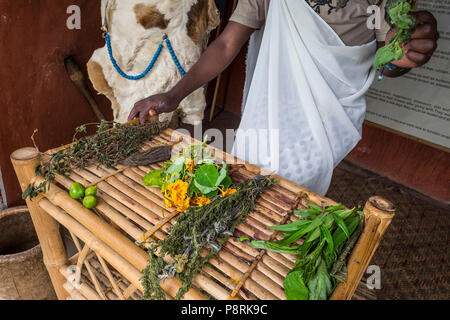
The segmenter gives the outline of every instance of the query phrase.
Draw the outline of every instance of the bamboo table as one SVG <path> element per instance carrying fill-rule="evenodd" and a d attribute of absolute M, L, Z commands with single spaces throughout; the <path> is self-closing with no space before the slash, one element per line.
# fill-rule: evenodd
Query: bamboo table
<path fill-rule="evenodd" d="M 166 209 L 159 189 L 147 187 L 142 183 L 143 176 L 150 170 L 160 168 L 161 163 L 147 167 L 123 167 L 117 171 L 96 165 L 75 171 L 68 176 L 57 176 L 55 181 L 47 191 L 27 203 L 43 251 L 44 261 L 59 299 L 141 299 L 143 290 L 140 280 L 142 270 L 147 266 L 148 256 L 145 249 L 136 244 L 143 240 L 144 233 L 150 233 L 154 239 L 164 239 L 179 212 L 172 209 Z M 213 258 L 194 279 L 192 288 L 185 294 L 184 299 L 261 299 L 268 300 L 285 299 L 283 280 L 295 262 L 295 256 L 257 250 L 230 238 L 219 253 L 220 260 Z M 281 235 L 267 227 L 298 220 L 292 211 L 304 209 L 309 202 L 321 206 L 336 205 L 335 201 L 322 197 L 278 176 L 274 176 L 278 182 L 263 193 L 256 203 L 255 209 L 244 222 L 237 226 L 235 235 L 268 240 L 280 239 Z M 394 215 L 395 210 L 392 204 L 378 197 L 371 197 L 364 207 L 365 227 L 349 259 L 348 266 L 348 279 L 346 283 L 339 284 L 331 299 L 351 299 L 370 261 Z M 41 183 L 42 177 L 35 176 L 35 169 L 44 158 L 54 153 L 57 149 L 41 154 L 34 148 L 25 148 L 16 151 L 10 156 L 22 189 L 26 188 L 30 182 Z M 73 182 L 88 183 L 97 183 L 99 203 L 95 210 L 88 210 L 78 201 L 71 199 L 67 191 Z M 213 149 L 214 153 L 232 163 L 230 174 L 234 183 L 260 174 L 259 168 L 239 160 L 217 149 Z M 190 138 L 168 128 L 151 141 L 144 144 L 143 148 L 169 143 L 183 138 L 182 147 L 195 142 Z M 182 283 L 177 278 L 171 278 L 160 282 L 168 300 L 174 298 Z M 69 232 L 78 251 L 75 255 L 68 257 L 58 225 L 64 226 Z"/>

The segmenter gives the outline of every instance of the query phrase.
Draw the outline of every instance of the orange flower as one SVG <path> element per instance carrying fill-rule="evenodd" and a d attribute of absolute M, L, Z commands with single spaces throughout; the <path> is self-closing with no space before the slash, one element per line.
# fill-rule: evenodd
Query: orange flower
<path fill-rule="evenodd" d="M 174 206 L 174 205 L 169 198 L 168 192 L 166 190 L 165 194 L 164 201 L 167 208 L 173 208 Z"/>
<path fill-rule="evenodd" d="M 221 191 L 223 197 L 225 197 L 225 196 L 234 194 L 234 193 L 238 191 L 236 189 L 228 188 L 224 190 L 220 189 L 222 188 L 217 188 Z"/>
<path fill-rule="evenodd" d="M 186 167 L 191 174 L 195 173 L 194 172 L 194 161 L 192 159 L 188 158 L 187 157 L 185 163 Z"/>
<path fill-rule="evenodd" d="M 207 198 L 199 196 L 196 196 L 192 201 L 192 205 L 198 206 L 201 207 L 210 203 L 211 203 L 211 200 Z"/>
<path fill-rule="evenodd" d="M 190 197 L 187 197 L 188 187 L 189 189 L 189 183 L 181 180 L 176 181 L 176 182 L 169 184 L 167 189 L 164 194 L 165 195 L 164 200 L 167 208 L 176 208 L 180 212 L 184 211 L 188 209 L 190 205 Z"/>
<path fill-rule="evenodd" d="M 181 201 L 177 203 L 177 211 L 179 212 L 183 212 L 190 208 L 190 197 L 185 198 L 187 199 Z"/>

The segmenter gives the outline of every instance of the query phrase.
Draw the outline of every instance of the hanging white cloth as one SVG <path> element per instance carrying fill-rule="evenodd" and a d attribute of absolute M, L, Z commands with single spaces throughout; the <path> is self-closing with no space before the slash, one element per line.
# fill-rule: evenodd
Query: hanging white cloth
<path fill-rule="evenodd" d="M 371 67 L 376 49 L 376 41 L 362 46 L 346 46 L 332 28 L 303 0 L 272 0 L 270 6 L 263 35 L 257 33 L 252 37 L 248 60 L 247 75 L 248 80 L 244 94 L 244 108 L 242 120 L 236 136 L 233 154 L 240 158 L 274 172 L 319 194 L 325 194 L 329 187 L 334 167 L 352 150 L 361 138 L 362 123 L 364 119 L 366 107 L 365 94 L 373 81 L 375 72 Z M 253 54 L 258 53 L 256 63 Z"/>

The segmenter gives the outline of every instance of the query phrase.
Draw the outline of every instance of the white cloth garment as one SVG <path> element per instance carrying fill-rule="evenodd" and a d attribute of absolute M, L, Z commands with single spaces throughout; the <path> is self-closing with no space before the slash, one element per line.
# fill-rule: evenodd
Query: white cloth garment
<path fill-rule="evenodd" d="M 240 158 L 274 172 L 319 194 L 325 194 L 330 186 L 333 169 L 355 146 L 360 139 L 366 107 L 365 94 L 373 81 L 375 73 L 372 67 L 376 46 L 375 41 L 362 46 L 346 46 L 332 28 L 303 0 L 272 0 L 270 6 L 264 32 L 255 33 L 251 39 L 247 64 L 247 82 L 244 94 L 243 115 L 232 153 Z"/>

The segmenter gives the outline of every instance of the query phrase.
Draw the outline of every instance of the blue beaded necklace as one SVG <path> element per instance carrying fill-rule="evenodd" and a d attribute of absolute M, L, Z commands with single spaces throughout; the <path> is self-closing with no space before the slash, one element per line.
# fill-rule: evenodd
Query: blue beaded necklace
<path fill-rule="evenodd" d="M 151 61 L 148 66 L 143 73 L 135 76 L 131 76 L 126 74 L 120 67 L 115 59 L 113 55 L 110 35 L 107 32 L 105 35 L 109 56 L 112 64 L 118 73 L 123 77 L 129 80 L 139 80 L 145 77 L 151 70 L 159 57 L 161 52 L 163 48 L 163 43 L 160 43 Z M 174 51 L 168 36 L 165 33 L 163 36 L 163 41 L 165 42 L 170 54 L 171 54 L 172 59 L 183 77 L 186 73 L 182 67 Z"/>

